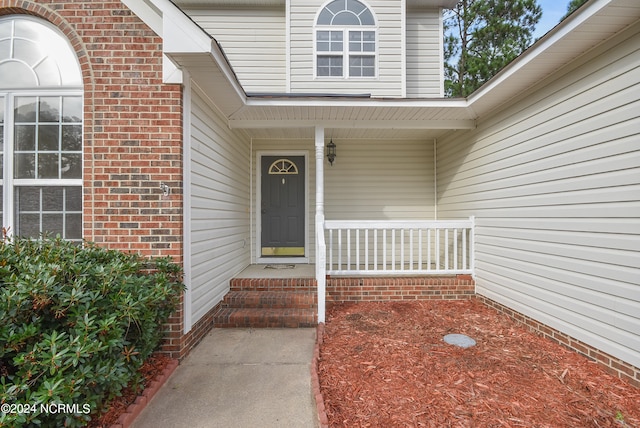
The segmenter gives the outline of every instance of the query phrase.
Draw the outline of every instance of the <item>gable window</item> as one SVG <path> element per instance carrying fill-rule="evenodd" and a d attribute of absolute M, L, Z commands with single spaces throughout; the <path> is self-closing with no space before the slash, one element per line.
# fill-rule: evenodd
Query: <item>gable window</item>
<path fill-rule="evenodd" d="M 43 21 L 28 16 L 11 16 L 0 20 L 0 193 L 0 216 L 2 223 L 13 235 L 34 238 L 46 234 L 80 242 L 82 238 L 82 110 L 82 77 L 76 57 L 67 39 L 53 27 Z"/>
<path fill-rule="evenodd" d="M 376 77 L 376 54 L 377 50 L 376 39 L 377 33 L 375 19 L 370 9 L 358 0 L 334 0 L 326 5 L 320 12 L 317 19 L 315 29 L 316 77 L 336 77 L 345 78 Z"/>

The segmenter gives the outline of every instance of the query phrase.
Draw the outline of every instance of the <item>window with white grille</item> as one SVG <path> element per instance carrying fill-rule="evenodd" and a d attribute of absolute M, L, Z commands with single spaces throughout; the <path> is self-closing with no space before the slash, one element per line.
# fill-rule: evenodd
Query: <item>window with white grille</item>
<path fill-rule="evenodd" d="M 78 61 L 67 39 L 55 28 L 46 22 L 32 17 L 20 15 L 3 17 L 0 21 L 0 188 L 2 195 L 0 202 L 0 216 L 3 225 L 12 235 L 35 238 L 45 234 L 75 241 L 82 241 L 82 210 L 83 118 L 82 78 Z"/>
<path fill-rule="evenodd" d="M 320 12 L 316 21 L 315 34 L 315 57 L 316 63 L 315 72 L 317 78 L 351 78 L 376 77 L 377 32 L 375 18 L 370 9 L 358 0 L 335 0 L 326 5 Z"/>

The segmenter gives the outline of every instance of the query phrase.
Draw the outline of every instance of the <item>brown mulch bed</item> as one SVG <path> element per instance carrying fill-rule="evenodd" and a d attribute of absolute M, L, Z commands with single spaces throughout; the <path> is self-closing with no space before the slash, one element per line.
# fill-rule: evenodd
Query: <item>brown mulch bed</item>
<path fill-rule="evenodd" d="M 89 422 L 88 427 L 93 428 L 106 428 L 116 423 L 121 414 L 125 413 L 129 405 L 133 403 L 142 391 L 155 379 L 163 372 L 171 360 L 167 355 L 156 353 L 150 356 L 143 364 L 139 371 L 144 379 L 144 388 L 138 390 L 128 387 L 123 390 L 121 396 L 115 398 L 107 405 L 107 411 L 102 414 L 98 417 L 94 416 L 93 420 Z"/>
<path fill-rule="evenodd" d="M 444 301 L 365 303 L 335 305 L 328 312 L 318 366 L 319 382 L 330 427 L 640 427 L 640 390 L 609 374 L 589 359 L 530 332 L 504 315 L 473 299 L 465 301 Z M 462 348 L 443 342 L 443 336 L 454 333 L 465 334 L 478 342 L 474 347 Z"/>

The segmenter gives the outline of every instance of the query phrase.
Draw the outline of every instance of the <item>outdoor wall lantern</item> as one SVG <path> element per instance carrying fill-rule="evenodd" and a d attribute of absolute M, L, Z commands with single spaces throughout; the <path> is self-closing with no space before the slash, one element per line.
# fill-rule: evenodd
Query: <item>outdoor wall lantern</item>
<path fill-rule="evenodd" d="M 331 139 L 329 143 L 328 143 L 326 147 L 327 151 L 327 157 L 332 167 L 334 161 L 336 157 L 336 146 Z"/>

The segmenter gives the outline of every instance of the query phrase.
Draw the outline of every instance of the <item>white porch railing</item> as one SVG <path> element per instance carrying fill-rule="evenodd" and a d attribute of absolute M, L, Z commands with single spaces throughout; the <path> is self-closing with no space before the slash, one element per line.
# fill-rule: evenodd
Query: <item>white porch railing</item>
<path fill-rule="evenodd" d="M 346 221 L 324 220 L 325 240 L 319 247 L 326 246 L 326 275 L 348 275 L 429 274 L 471 274 L 473 270 L 473 217 L 468 220 L 423 221 Z"/>

